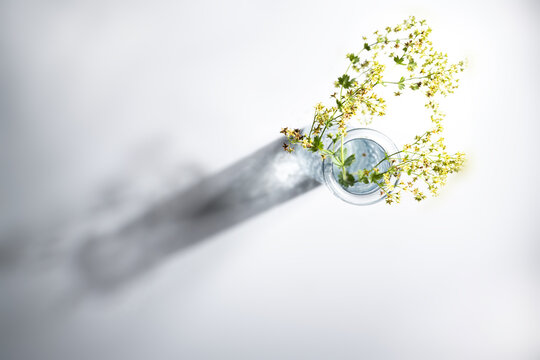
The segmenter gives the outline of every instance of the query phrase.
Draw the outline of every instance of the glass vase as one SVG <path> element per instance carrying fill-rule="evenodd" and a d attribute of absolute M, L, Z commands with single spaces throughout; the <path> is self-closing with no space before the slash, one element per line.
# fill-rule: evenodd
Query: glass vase
<path fill-rule="evenodd" d="M 351 174 L 355 174 L 360 170 L 372 170 L 376 165 L 381 172 L 385 172 L 390 166 L 389 160 L 385 160 L 385 156 L 394 154 L 399 151 L 396 145 L 385 135 L 375 130 L 367 128 L 357 128 L 349 130 L 344 140 L 344 148 L 347 149 L 347 155 L 355 154 L 355 160 L 348 169 Z M 351 204 L 358 205 L 370 205 L 382 200 L 386 197 L 386 193 L 382 191 L 377 183 L 370 183 L 366 184 L 357 182 L 354 186 L 346 187 L 342 186 L 338 181 L 341 172 L 340 168 L 333 164 L 332 160 L 328 157 L 323 162 L 322 167 L 322 171 L 324 182 L 333 194 L 342 200 Z M 339 139 L 335 147 L 340 145 Z M 395 179 L 396 183 L 399 179 Z"/>

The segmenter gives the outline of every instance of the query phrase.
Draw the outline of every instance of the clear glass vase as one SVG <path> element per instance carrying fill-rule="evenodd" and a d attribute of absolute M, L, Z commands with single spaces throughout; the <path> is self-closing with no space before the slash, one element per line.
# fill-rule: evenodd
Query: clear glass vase
<path fill-rule="evenodd" d="M 370 170 L 377 166 L 381 172 L 386 171 L 390 166 L 389 160 L 385 160 L 385 156 L 394 154 L 399 151 L 396 145 L 385 135 L 375 130 L 367 128 L 358 128 L 349 130 L 344 140 L 344 146 L 347 150 L 347 155 L 355 154 L 355 160 L 349 168 L 349 172 L 354 174 L 361 170 L 365 169 Z M 341 171 L 328 157 L 322 164 L 322 171 L 324 182 L 333 194 L 342 200 L 355 205 L 369 205 L 378 202 L 386 197 L 386 193 L 382 192 L 376 183 L 357 183 L 351 187 L 344 187 L 337 181 Z"/>
<path fill-rule="evenodd" d="M 382 195 L 378 185 L 374 183 L 365 184 L 357 182 L 354 186 L 346 188 L 339 183 L 338 178 L 341 171 L 338 167 L 333 164 L 330 158 L 321 161 L 320 155 L 309 152 L 297 145 L 294 153 L 298 162 L 299 166 L 305 174 L 321 183 L 326 185 L 332 193 L 342 200 L 355 205 L 369 205 L 377 202 L 387 197 L 383 191 Z M 348 131 L 347 135 L 344 140 L 344 146 L 347 150 L 348 155 L 355 154 L 355 160 L 349 168 L 349 172 L 354 174 L 363 169 L 372 169 L 376 165 L 382 173 L 390 167 L 389 161 L 385 160 L 385 154 L 392 155 L 399 151 L 396 145 L 385 135 L 375 130 L 367 128 L 357 128 Z M 332 142 L 328 139 L 324 139 L 325 147 L 330 148 Z M 394 155 L 394 158 L 399 159 L 399 155 Z M 339 140 L 336 145 L 340 144 Z"/>

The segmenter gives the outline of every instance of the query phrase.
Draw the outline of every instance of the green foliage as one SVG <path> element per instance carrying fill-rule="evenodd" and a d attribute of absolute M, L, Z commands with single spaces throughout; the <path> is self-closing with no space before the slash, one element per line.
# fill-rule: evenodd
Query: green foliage
<path fill-rule="evenodd" d="M 354 83 L 354 79 L 351 79 L 349 75 L 345 74 L 338 78 L 337 84 L 343 88 L 344 89 L 349 89 Z"/>
<path fill-rule="evenodd" d="M 345 170 L 342 170 L 339 175 L 338 178 L 338 183 L 344 187 L 350 187 L 355 185 L 356 181 L 353 175 Z"/>
<path fill-rule="evenodd" d="M 312 145 L 310 149 L 314 152 L 319 151 L 325 151 L 323 142 L 322 141 L 320 136 L 315 136 L 313 139 L 313 141 Z"/>
<path fill-rule="evenodd" d="M 355 160 L 356 157 L 355 154 L 353 154 L 348 157 L 347 157 L 343 163 L 344 167 L 348 167 L 352 165 L 352 164 Z"/>
<path fill-rule="evenodd" d="M 412 57 L 411 57 L 408 64 L 407 69 L 410 71 L 414 71 L 418 65 L 414 60 Z"/>
<path fill-rule="evenodd" d="M 405 78 L 403 77 L 401 77 L 397 85 L 398 85 L 399 90 L 403 90 L 405 87 Z"/>
<path fill-rule="evenodd" d="M 394 58 L 393 59 L 396 64 L 401 65 L 405 65 L 404 62 L 405 61 L 404 57 L 394 56 Z"/>
<path fill-rule="evenodd" d="M 347 54 L 347 58 L 351 61 L 352 64 L 357 64 L 360 60 L 360 59 L 357 55 L 350 53 L 351 54 Z"/>

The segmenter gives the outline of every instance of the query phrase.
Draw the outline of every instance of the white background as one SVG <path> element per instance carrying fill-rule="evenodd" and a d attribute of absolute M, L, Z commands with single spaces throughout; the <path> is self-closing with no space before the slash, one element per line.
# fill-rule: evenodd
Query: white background
<path fill-rule="evenodd" d="M 538 182 L 538 36 L 540 7 L 535 1 L 222 1 L 46 1 L 4 0 L 0 5 L 0 151 L 0 229 L 6 234 L 0 243 L 0 358 L 5 359 L 86 359 L 537 359 L 540 355 Z M 94 226 L 114 228 L 120 218 L 218 171 L 275 139 L 281 126 L 304 126 L 310 122 L 314 105 L 331 94 L 333 81 L 347 66 L 344 55 L 362 47 L 361 36 L 401 21 L 409 15 L 427 19 L 433 30 L 433 43 L 456 61 L 467 57 L 469 64 L 457 93 L 442 101 L 450 150 L 467 152 L 469 159 L 466 171 L 452 178 L 440 197 L 418 204 L 408 199 L 398 206 L 355 207 L 345 204 L 320 187 L 170 257 L 117 291 L 87 294 L 74 300 L 64 294 L 70 267 L 56 265 L 72 261 L 51 235 Z M 372 124 L 400 145 L 429 126 L 418 101 L 401 97 L 389 105 L 388 115 Z"/>

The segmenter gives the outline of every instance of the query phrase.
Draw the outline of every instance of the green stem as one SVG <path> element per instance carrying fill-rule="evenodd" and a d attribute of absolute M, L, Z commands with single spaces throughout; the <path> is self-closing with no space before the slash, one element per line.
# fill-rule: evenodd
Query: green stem
<path fill-rule="evenodd" d="M 400 153 L 404 151 L 402 150 L 399 151 L 394 153 L 390 155 L 387 155 L 372 168 L 375 168 L 383 162 L 387 160 L 391 157 Z"/>
<path fill-rule="evenodd" d="M 385 158 L 378 162 L 374 167 L 374 168 L 381 164 L 383 161 L 387 160 L 391 157 L 400 153 L 405 152 L 406 152 L 405 150 L 401 150 L 389 155 L 385 156 Z M 419 142 L 428 132 L 426 131 L 423 135 L 418 138 L 411 146 L 413 146 Z"/>
<path fill-rule="evenodd" d="M 314 115 L 310 131 L 309 130 L 308 138 L 310 138 L 315 124 L 316 114 L 314 114 Z"/>
<path fill-rule="evenodd" d="M 345 161 L 344 156 L 344 136 L 342 132 L 341 137 L 341 163 L 344 164 Z M 342 168 L 342 174 L 343 180 L 346 180 L 345 166 L 343 165 Z"/>

